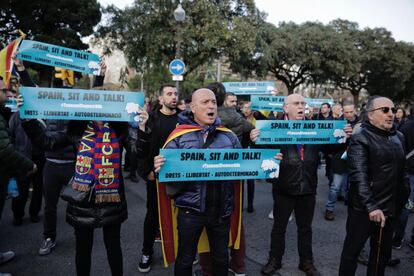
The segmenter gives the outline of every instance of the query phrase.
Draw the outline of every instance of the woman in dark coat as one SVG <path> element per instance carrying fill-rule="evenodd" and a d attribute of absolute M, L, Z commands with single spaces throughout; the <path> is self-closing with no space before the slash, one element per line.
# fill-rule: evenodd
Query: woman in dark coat
<path fill-rule="evenodd" d="M 23 121 L 24 127 L 29 136 L 42 145 L 46 150 L 53 150 L 70 145 L 77 149 L 76 164 L 73 177 L 69 184 L 74 190 L 87 192 L 88 196 L 85 201 L 81 203 L 68 202 L 66 214 L 66 221 L 74 227 L 76 240 L 76 268 L 78 276 L 90 275 L 91 259 L 91 254 L 93 243 L 94 228 L 103 228 L 104 240 L 107 252 L 108 260 L 111 269 L 112 275 L 123 275 L 122 253 L 120 243 L 120 233 L 121 225 L 127 218 L 127 208 L 124 185 L 121 168 L 122 145 L 126 138 L 128 131 L 128 123 L 122 123 L 91 121 L 70 121 L 66 131 L 48 133 L 44 131 L 37 120 Z"/>
<path fill-rule="evenodd" d="M 400 130 L 402 126 L 403 126 L 407 119 L 406 113 L 404 109 L 400 107 L 398 109 L 397 107 L 397 112 L 395 116 L 394 123 L 396 129 L 399 130 Z"/>

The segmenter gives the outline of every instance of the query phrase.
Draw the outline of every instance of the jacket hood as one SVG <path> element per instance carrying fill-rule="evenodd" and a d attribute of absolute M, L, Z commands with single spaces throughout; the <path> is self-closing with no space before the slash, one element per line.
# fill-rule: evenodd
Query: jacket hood
<path fill-rule="evenodd" d="M 200 126 L 194 120 L 194 116 L 192 112 L 190 110 L 186 110 L 178 114 L 178 120 L 179 124 L 185 124 L 189 125 Z M 221 121 L 219 117 L 217 117 L 215 121 L 212 125 L 203 127 L 204 129 L 204 131 L 209 131 L 209 132 L 213 130 L 221 125 Z"/>

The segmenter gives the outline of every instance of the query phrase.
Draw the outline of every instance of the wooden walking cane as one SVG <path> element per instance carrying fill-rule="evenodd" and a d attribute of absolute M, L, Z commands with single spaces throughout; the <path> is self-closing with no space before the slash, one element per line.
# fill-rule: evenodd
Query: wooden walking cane
<path fill-rule="evenodd" d="M 379 228 L 380 226 L 379 234 L 379 238 L 377 242 L 378 245 L 376 262 L 375 272 L 375 276 L 378 276 L 379 263 L 380 259 L 380 251 L 382 242 L 383 226 L 382 228 L 380 223 Z"/>

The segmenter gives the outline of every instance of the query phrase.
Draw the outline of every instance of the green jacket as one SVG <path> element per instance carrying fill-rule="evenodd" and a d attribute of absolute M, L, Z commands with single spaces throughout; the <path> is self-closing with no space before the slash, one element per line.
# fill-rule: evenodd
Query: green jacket
<path fill-rule="evenodd" d="M 10 175 L 14 173 L 26 173 L 32 170 L 34 165 L 32 161 L 20 153 L 16 151 L 10 141 L 9 133 L 7 129 L 7 123 L 3 115 L 4 107 L 0 107 L 0 175 L 5 176 L 6 174 Z"/>

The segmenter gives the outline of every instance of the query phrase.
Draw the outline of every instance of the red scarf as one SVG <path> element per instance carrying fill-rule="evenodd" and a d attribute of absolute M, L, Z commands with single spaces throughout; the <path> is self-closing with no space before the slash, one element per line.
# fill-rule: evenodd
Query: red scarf
<path fill-rule="evenodd" d="M 110 202 L 120 202 L 119 186 L 120 180 L 120 148 L 118 139 L 115 133 L 106 122 L 101 128 L 95 123 L 89 122 L 81 139 L 81 143 L 77 152 L 76 165 L 76 170 L 72 186 L 74 190 L 85 191 L 90 191 L 91 188 L 95 193 L 95 203 Z"/>

